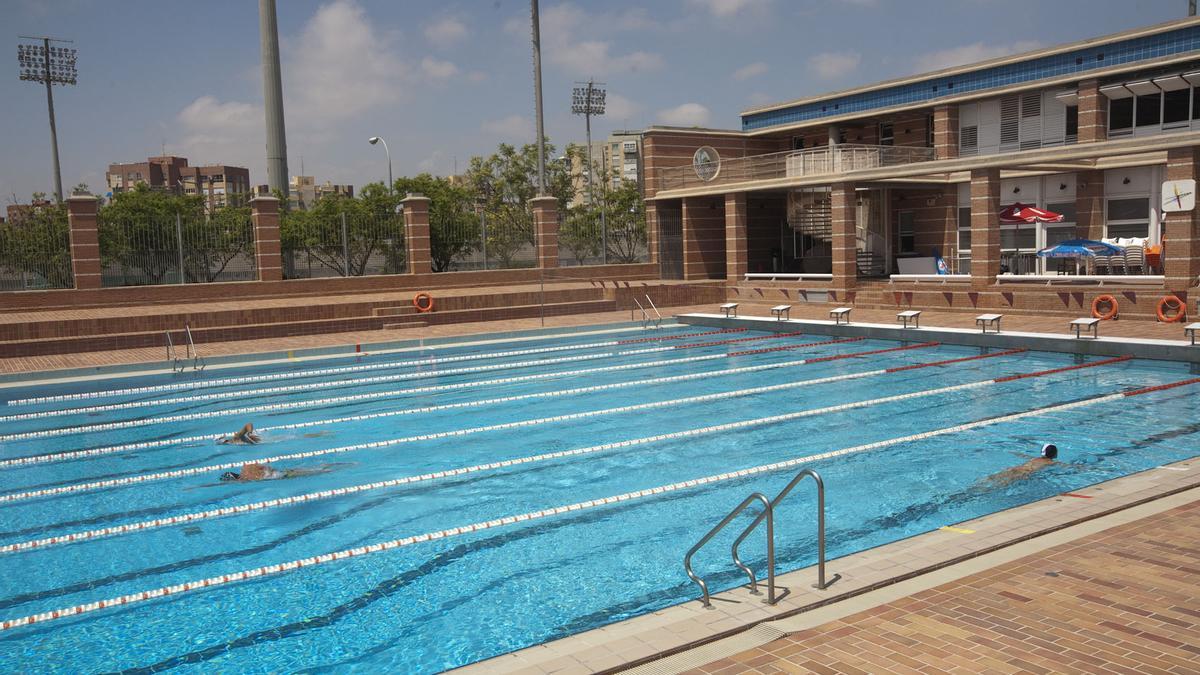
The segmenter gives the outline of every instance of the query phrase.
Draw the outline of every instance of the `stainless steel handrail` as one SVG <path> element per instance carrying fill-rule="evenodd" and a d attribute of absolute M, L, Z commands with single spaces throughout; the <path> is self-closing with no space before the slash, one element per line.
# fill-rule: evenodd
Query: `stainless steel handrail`
<path fill-rule="evenodd" d="M 753 502 L 758 501 L 763 504 L 764 510 L 755 521 L 756 526 L 764 517 L 767 521 L 767 576 L 768 596 L 766 602 L 772 604 L 776 603 L 774 574 L 773 508 L 771 502 L 761 492 L 755 492 L 745 499 L 691 548 L 684 557 L 685 573 L 700 586 L 703 594 L 702 602 L 704 607 L 711 609 L 710 593 L 706 582 L 694 573 L 691 564 L 692 557 L 698 551 L 730 522 Z M 752 570 L 735 558 L 735 563 L 750 579 L 751 593 L 758 595 L 757 582 Z"/>
<path fill-rule="evenodd" d="M 822 479 L 816 471 L 809 469 L 803 469 L 783 488 L 771 502 L 772 510 L 777 507 L 783 500 L 804 477 L 811 476 L 817 484 L 818 573 L 818 582 L 814 587 L 823 590 L 839 579 L 841 575 L 836 575 L 830 580 L 826 582 L 825 555 L 824 494 L 824 484 Z M 761 513 L 743 532 L 734 542 L 732 546 L 732 556 L 735 564 L 742 567 L 738 552 L 739 546 L 764 519 Z M 772 531 L 772 523 L 768 522 L 768 533 Z"/>
<path fill-rule="evenodd" d="M 179 360 L 169 331 L 164 331 L 166 343 L 166 359 L 172 363 L 172 368 L 173 372 L 178 368 Z"/>
<path fill-rule="evenodd" d="M 661 314 L 657 309 L 649 295 L 648 294 L 645 296 L 650 306 L 654 311 L 657 316 L 656 327 L 661 327 L 661 325 L 663 318 Z"/>
<path fill-rule="evenodd" d="M 194 370 L 200 371 L 206 366 L 206 362 L 199 355 L 194 343 L 190 329 L 190 325 L 185 324 L 185 332 L 188 348 L 188 352 L 186 358 L 192 358 L 192 366 Z"/>
<path fill-rule="evenodd" d="M 645 309 L 635 297 L 633 299 L 635 303 L 642 314 L 642 322 L 644 329 L 648 324 L 650 320 L 649 316 Z M 632 308 L 631 310 L 631 320 L 632 318 Z"/>

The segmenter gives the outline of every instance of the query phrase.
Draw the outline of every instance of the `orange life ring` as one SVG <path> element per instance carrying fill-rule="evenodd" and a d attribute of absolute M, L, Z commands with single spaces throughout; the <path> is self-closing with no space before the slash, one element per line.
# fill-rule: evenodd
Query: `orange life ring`
<path fill-rule="evenodd" d="M 422 313 L 432 311 L 434 307 L 434 301 L 431 295 L 424 292 L 420 292 L 413 297 L 413 304 L 417 311 L 417 312 Z"/>
<path fill-rule="evenodd" d="M 1114 296 L 1110 295 L 1099 295 L 1093 301 L 1091 307 L 1092 316 L 1097 319 L 1106 320 L 1117 318 L 1118 313 L 1118 303 Z M 1100 306 L 1105 303 L 1109 304 L 1110 309 L 1105 312 L 1100 310 Z"/>
<path fill-rule="evenodd" d="M 1156 307 L 1157 318 L 1164 323 L 1173 323 L 1178 322 L 1185 318 L 1186 314 L 1186 304 L 1180 298 L 1172 294 L 1163 297 L 1159 300 Z M 1166 315 L 1165 310 L 1171 305 L 1173 305 L 1176 313 L 1170 316 Z"/>

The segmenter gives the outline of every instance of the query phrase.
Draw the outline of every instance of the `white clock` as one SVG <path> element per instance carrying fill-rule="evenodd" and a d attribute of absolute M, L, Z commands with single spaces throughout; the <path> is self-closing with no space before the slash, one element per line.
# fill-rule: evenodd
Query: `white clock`
<path fill-rule="evenodd" d="M 1161 200 L 1161 211 L 1166 212 L 1182 212 L 1191 211 L 1195 208 L 1196 198 L 1196 181 L 1191 179 L 1165 181 L 1162 185 Z"/>

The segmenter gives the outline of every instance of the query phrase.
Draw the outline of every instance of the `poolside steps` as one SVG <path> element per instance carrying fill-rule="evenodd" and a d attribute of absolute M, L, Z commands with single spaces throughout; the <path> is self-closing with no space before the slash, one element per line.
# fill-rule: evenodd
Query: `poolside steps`
<path fill-rule="evenodd" d="M 382 325 L 382 330 L 398 330 L 427 327 L 429 324 L 423 321 L 412 321 L 410 322 L 404 322 L 386 323 Z"/>

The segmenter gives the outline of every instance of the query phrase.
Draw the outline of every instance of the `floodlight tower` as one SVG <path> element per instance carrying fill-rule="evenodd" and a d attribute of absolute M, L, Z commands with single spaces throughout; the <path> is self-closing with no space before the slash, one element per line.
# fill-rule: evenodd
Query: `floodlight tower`
<path fill-rule="evenodd" d="M 72 43 L 72 41 L 45 37 L 20 36 L 20 39 L 38 41 L 42 44 L 18 44 L 18 60 L 20 71 L 20 80 L 44 83 L 46 90 L 51 140 L 56 202 L 61 202 L 63 194 L 52 90 L 52 85 L 75 85 L 77 81 L 77 50 L 73 48 L 51 46 L 51 43 Z"/>
<path fill-rule="evenodd" d="M 588 204 L 590 208 L 594 206 L 593 192 L 594 172 L 594 167 L 592 159 L 592 146 L 590 126 L 590 117 L 594 115 L 603 115 L 605 110 L 605 103 L 606 91 L 603 83 L 598 83 L 590 80 L 586 83 L 577 82 L 577 86 L 573 89 L 572 104 L 572 114 L 585 116 L 586 136 L 586 149 Z M 602 264 L 607 264 L 607 230 L 604 203 L 601 210 Z M 602 187 L 606 190 L 606 185 Z"/>

